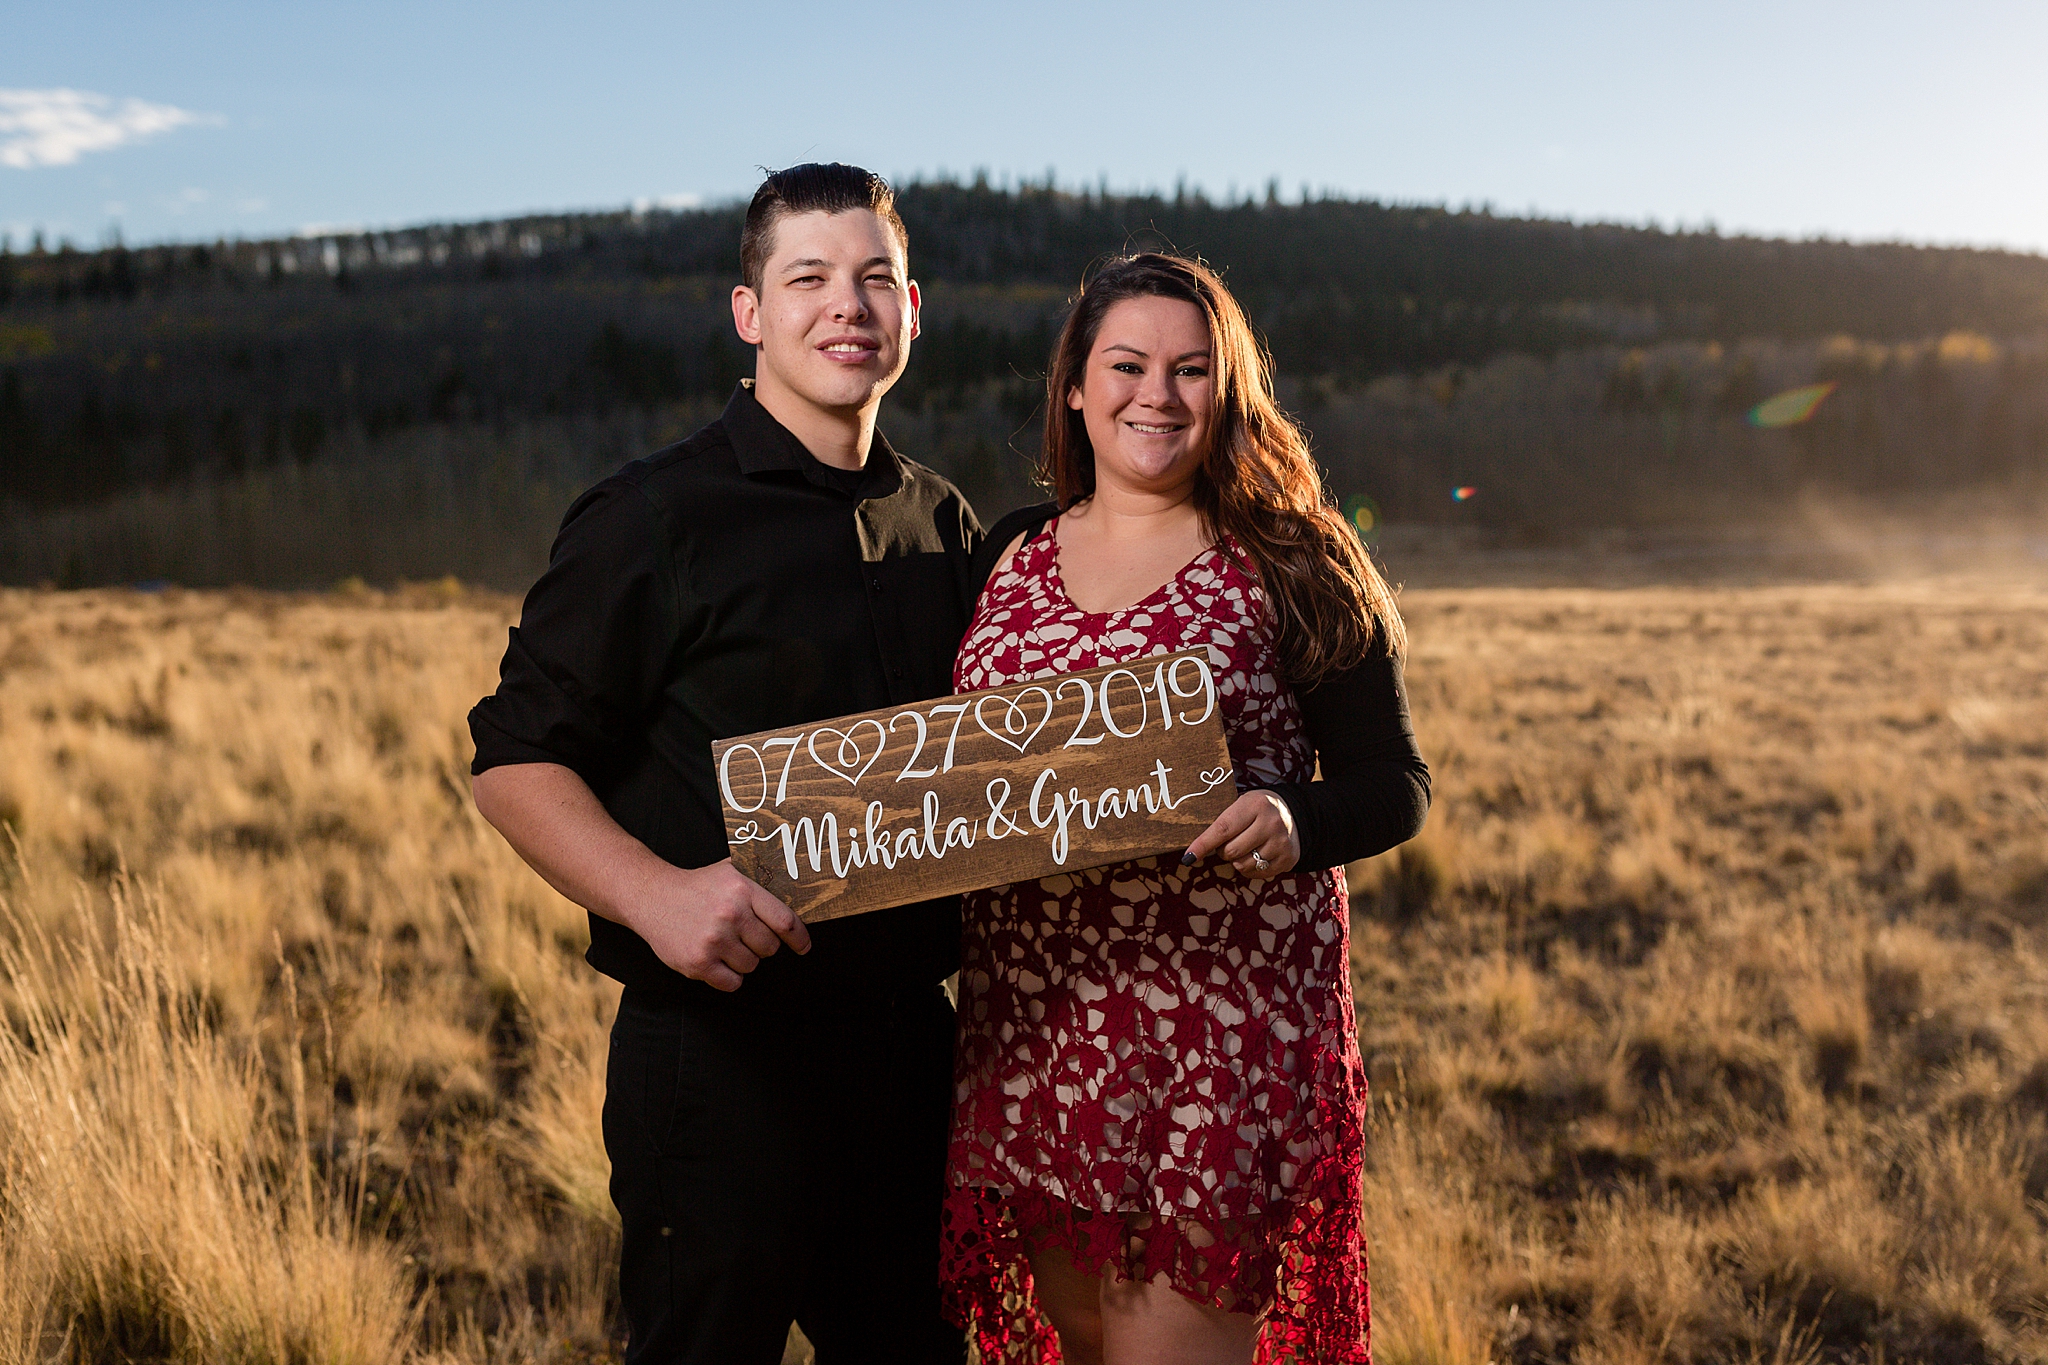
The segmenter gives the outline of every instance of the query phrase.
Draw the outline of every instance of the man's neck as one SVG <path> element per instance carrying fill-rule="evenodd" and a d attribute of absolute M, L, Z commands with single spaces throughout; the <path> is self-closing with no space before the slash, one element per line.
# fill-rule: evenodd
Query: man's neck
<path fill-rule="evenodd" d="M 756 377 L 752 390 L 765 411 L 795 436 L 816 459 L 829 466 L 851 470 L 863 469 L 872 444 L 878 400 L 854 409 L 828 409 L 812 404 L 770 377 Z"/>

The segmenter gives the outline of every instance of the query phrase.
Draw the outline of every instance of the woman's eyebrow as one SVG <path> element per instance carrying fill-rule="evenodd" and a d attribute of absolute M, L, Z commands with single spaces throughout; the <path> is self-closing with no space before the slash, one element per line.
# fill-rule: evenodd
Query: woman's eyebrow
<path fill-rule="evenodd" d="M 1126 343 L 1112 343 L 1102 348 L 1106 351 L 1123 351 L 1142 358 L 1148 358 L 1148 353 L 1133 345 Z M 1211 352 L 1206 348 L 1185 352 L 1174 358 L 1176 363 L 1196 358 L 1208 358 Z"/>

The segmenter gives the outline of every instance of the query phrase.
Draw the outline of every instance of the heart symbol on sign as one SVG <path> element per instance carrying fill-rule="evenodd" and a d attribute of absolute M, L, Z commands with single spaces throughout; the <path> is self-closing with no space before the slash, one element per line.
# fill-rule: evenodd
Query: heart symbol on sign
<path fill-rule="evenodd" d="M 865 718 L 843 732 L 831 727 L 822 727 L 812 732 L 807 741 L 808 752 L 820 768 L 855 785 L 878 760 L 887 742 L 887 733 L 879 722 Z M 877 745 L 874 752 L 863 757 L 860 746 L 854 735 L 862 726 L 871 726 L 877 731 Z M 815 743 L 820 736 L 834 736 L 838 742 L 832 749 L 836 764 L 819 753 Z"/>
<path fill-rule="evenodd" d="M 1024 752 L 1048 722 L 1054 705 L 1052 694 L 1045 687 L 1034 685 L 1020 691 L 1014 699 L 1000 696 L 985 696 L 976 703 L 974 714 L 978 725 L 987 733 L 1020 753 Z M 1018 703 L 1034 691 L 1044 700 L 1045 708 L 1035 726 L 1030 726 L 1028 711 Z M 982 708 L 990 702 L 1001 702 L 1006 708 L 1001 716 L 1002 730 L 990 727 L 982 714 Z M 1021 741 L 1010 737 L 1019 734 L 1024 735 Z"/>

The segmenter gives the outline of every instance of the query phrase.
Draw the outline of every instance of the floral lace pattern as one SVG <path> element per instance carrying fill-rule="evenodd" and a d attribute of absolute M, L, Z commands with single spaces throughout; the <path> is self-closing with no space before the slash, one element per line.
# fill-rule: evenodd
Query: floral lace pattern
<path fill-rule="evenodd" d="M 1258 1361 L 1369 1362 L 1360 1185 L 1365 1088 L 1350 994 L 1347 903 L 1338 873 L 1322 872 L 1251 882 L 1217 859 L 1187 870 L 1169 856 L 976 892 L 967 897 L 942 1275 L 952 1311 L 975 1332 L 984 1362 L 1058 1362 L 1057 1338 L 1035 1310 L 1020 1232 L 1065 1248 L 1084 1271 L 1166 1282 L 1188 1297 L 1238 1312 L 1262 1312 Z M 1209 648 L 1238 786 L 1310 779 L 1315 761 L 1292 693 L 1279 678 L 1261 591 L 1236 556 L 1211 548 L 1145 601 L 1113 613 L 1084 613 L 1065 596 L 1049 527 L 989 583 L 956 662 L 956 689 L 976 690 L 1203 645 Z"/>

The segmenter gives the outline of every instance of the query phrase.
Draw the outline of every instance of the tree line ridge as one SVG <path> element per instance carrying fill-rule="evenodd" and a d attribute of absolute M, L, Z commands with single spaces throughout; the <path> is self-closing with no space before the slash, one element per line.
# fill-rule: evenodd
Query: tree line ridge
<path fill-rule="evenodd" d="M 1473 520 L 1543 518 L 1560 491 L 1554 465 L 1599 466 L 1603 489 L 1706 478 L 1768 496 L 1815 479 L 1881 492 L 1899 483 L 1900 450 L 1921 451 L 1906 483 L 2039 479 L 2048 448 L 2041 339 L 2048 336 L 2048 258 L 2010 251 L 1742 237 L 1341 199 L 1213 201 L 1198 194 L 1130 195 L 936 182 L 905 185 L 899 199 L 927 304 L 926 330 L 883 419 L 894 440 L 996 503 L 1024 496 L 1045 355 L 1064 300 L 1094 260 L 1127 249 L 1168 248 L 1197 253 L 1221 269 L 1272 348 L 1289 406 L 1309 425 L 1340 492 L 1369 492 L 1397 519 L 1448 516 L 1434 485 L 1481 485 L 1487 493 L 1458 514 Z M 425 448 L 553 449 L 546 475 L 515 469 L 504 478 L 574 486 L 712 410 L 752 363 L 731 333 L 725 297 L 737 273 L 738 205 L 678 211 L 571 213 L 267 240 L 0 253 L 0 496 L 15 529 L 48 512 L 267 477 L 280 469 L 427 459 Z M 1744 432 L 1742 412 L 1775 388 L 1832 379 L 1840 389 L 1799 432 Z M 1657 514 L 1640 498 L 1598 498 L 1611 522 Z M 29 572 L 7 553 L 0 534 L 0 576 Z"/>

